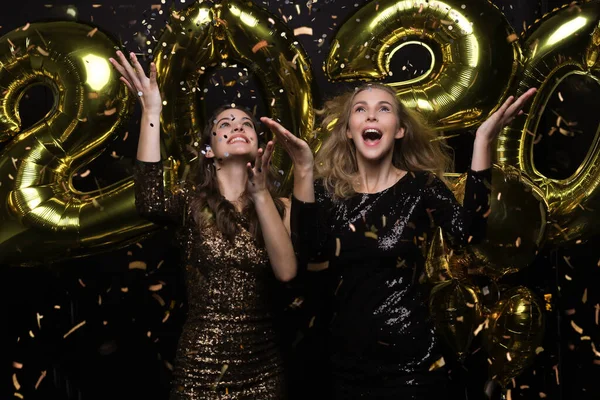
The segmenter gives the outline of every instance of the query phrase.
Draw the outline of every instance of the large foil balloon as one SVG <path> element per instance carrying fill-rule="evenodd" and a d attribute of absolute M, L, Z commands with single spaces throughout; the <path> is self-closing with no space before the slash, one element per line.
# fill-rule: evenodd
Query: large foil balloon
<path fill-rule="evenodd" d="M 348 19 L 337 32 L 325 64 L 325 71 L 330 80 L 381 80 L 393 75 L 390 66 L 392 58 L 400 56 L 405 46 L 416 44 L 426 49 L 433 60 L 429 69 L 419 76 L 406 81 L 387 83 L 396 89 L 399 100 L 410 108 L 419 110 L 433 126 L 443 130 L 465 128 L 481 122 L 498 107 L 515 75 L 519 53 L 517 38 L 502 12 L 488 0 L 455 0 L 443 1 L 382 0 L 368 2 Z"/>
<path fill-rule="evenodd" d="M 445 241 L 442 229 L 439 226 L 435 231 L 427 252 L 425 263 L 425 270 L 427 278 L 430 283 L 437 283 L 449 280 L 453 277 L 450 266 L 448 250 L 446 247 Z"/>
<path fill-rule="evenodd" d="M 96 27 L 87 24 L 72 22 L 29 23 L 0 37 L 0 139 L 5 142 L 0 157 L 0 265 L 28 265 L 89 254 L 95 251 L 111 249 L 116 244 L 138 237 L 150 229 L 150 224 L 138 217 L 135 211 L 132 181 L 121 182 L 90 193 L 82 193 L 74 188 L 71 181 L 73 175 L 102 152 L 132 111 L 132 98 L 107 60 L 118 46 L 118 42 Z M 33 85 L 44 85 L 51 89 L 54 99 L 54 105 L 46 117 L 29 128 L 22 131 L 19 115 L 19 99 Z"/>
<path fill-rule="evenodd" d="M 600 52 L 600 1 L 567 5 L 546 15 L 527 30 L 527 34 L 522 40 L 523 58 L 519 74 L 521 78 L 513 90 L 517 96 L 531 87 L 540 88 L 532 102 L 524 108 L 525 114 L 519 117 L 501 133 L 497 146 L 497 162 L 504 165 L 511 165 L 521 169 L 541 188 L 549 204 L 550 218 L 557 223 L 551 225 L 548 239 L 551 244 L 569 243 L 599 233 L 600 203 L 600 134 L 598 130 L 589 132 L 594 138 L 586 156 L 573 175 L 565 179 L 555 179 L 545 176 L 536 167 L 533 158 L 533 147 L 539 134 L 538 127 L 547 110 L 546 105 L 560 83 L 566 79 L 575 75 L 589 77 L 596 90 L 600 89 L 598 56 Z M 591 118 L 594 126 L 598 126 L 598 113 L 588 113 L 587 118 Z M 559 130 L 566 127 L 560 125 Z"/>
<path fill-rule="evenodd" d="M 544 332 L 544 322 L 543 305 L 532 291 L 527 288 L 520 286 L 505 291 L 489 315 L 489 326 L 485 333 L 484 344 L 487 351 L 490 364 L 490 376 L 504 387 L 530 365 L 534 358 L 537 347 L 541 345 Z"/>
<path fill-rule="evenodd" d="M 482 320 L 482 308 L 477 289 L 465 281 L 454 279 L 436 284 L 430 294 L 429 306 L 430 312 L 435 322 L 438 335 L 457 357 L 459 361 L 463 361 L 466 357 L 473 339 L 475 330 Z"/>
<path fill-rule="evenodd" d="M 314 120 L 312 71 L 306 54 L 294 37 L 294 32 L 276 16 L 248 1 L 227 0 L 217 4 L 198 2 L 180 12 L 173 12 L 167 27 L 160 36 L 155 54 L 159 85 L 166 103 L 163 108 L 162 121 L 165 148 L 170 156 L 186 164 L 193 159 L 194 154 L 186 151 L 186 145 L 197 145 L 198 133 L 205 124 L 202 111 L 196 99 L 195 88 L 203 86 L 203 78 L 210 75 L 211 66 L 240 63 L 246 66 L 260 81 L 270 117 L 277 119 L 292 132 L 311 142 Z M 272 160 L 274 167 L 283 173 L 283 186 L 288 188 L 291 175 L 291 160 L 277 147 Z"/>
<path fill-rule="evenodd" d="M 514 167 L 508 166 L 500 166 L 495 164 L 492 168 L 491 210 L 488 216 L 486 236 L 480 243 L 476 243 L 469 246 L 470 252 L 479 264 L 483 265 L 487 274 L 496 280 L 507 274 L 515 272 L 529 265 L 534 259 L 545 240 L 547 221 L 547 204 L 543 194 L 536 184 L 521 171 Z M 464 175 L 455 184 L 453 190 L 461 202 L 467 177 Z"/>

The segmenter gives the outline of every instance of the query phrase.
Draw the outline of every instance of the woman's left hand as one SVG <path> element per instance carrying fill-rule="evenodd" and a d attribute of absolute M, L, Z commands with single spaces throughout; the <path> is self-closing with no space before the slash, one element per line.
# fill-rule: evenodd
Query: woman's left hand
<path fill-rule="evenodd" d="M 516 116 L 523 114 L 523 108 L 525 104 L 536 92 L 537 88 L 530 88 L 515 101 L 514 96 L 510 96 L 499 109 L 481 124 L 476 133 L 476 140 L 491 143 L 497 136 L 504 127 L 508 125 L 514 120 Z"/>
<path fill-rule="evenodd" d="M 269 141 L 264 151 L 260 147 L 259 149 L 253 166 L 249 161 L 247 165 L 248 175 L 247 190 L 251 197 L 264 192 L 268 193 L 268 189 L 266 180 L 268 176 L 268 169 L 270 166 L 271 158 L 273 153 L 274 145 L 273 141 Z"/>

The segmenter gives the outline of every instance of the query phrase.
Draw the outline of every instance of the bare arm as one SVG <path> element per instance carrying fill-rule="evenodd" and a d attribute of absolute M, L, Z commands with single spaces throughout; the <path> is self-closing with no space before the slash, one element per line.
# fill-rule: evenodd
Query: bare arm
<path fill-rule="evenodd" d="M 474 144 L 471 168 L 474 171 L 481 171 L 490 168 L 492 164 L 492 158 L 491 153 L 492 149 L 492 145 L 497 136 L 502 129 L 513 121 L 516 116 L 523 114 L 522 108 L 525 104 L 536 92 L 536 88 L 531 88 L 523 94 L 515 101 L 514 97 L 510 96 L 499 109 L 486 120 L 477 130 Z"/>
<path fill-rule="evenodd" d="M 289 204 L 286 204 L 286 210 L 285 223 L 281 218 L 270 193 L 267 189 L 265 179 L 273 149 L 273 142 L 269 142 L 263 155 L 262 149 L 259 150 L 254 166 L 248 163 L 248 182 L 247 189 L 253 199 L 266 248 L 273 271 L 277 279 L 281 281 L 289 281 L 297 275 L 297 263 L 289 231 Z"/>
<path fill-rule="evenodd" d="M 139 99 L 142 107 L 142 113 L 140 125 L 140 134 L 137 151 L 137 159 L 146 162 L 154 162 L 161 161 L 160 146 L 160 115 L 162 108 L 162 102 L 160 93 L 156 79 L 156 65 L 151 62 L 149 78 L 147 77 L 142 67 L 136 57 L 134 53 L 130 53 L 131 65 L 127 60 L 123 53 L 119 51 L 117 53 L 118 60 L 112 58 L 108 59 L 118 72 L 122 75 L 120 79 Z"/>
<path fill-rule="evenodd" d="M 302 202 L 315 203 L 314 186 L 314 157 L 307 143 L 302 139 L 295 136 L 280 124 L 272 119 L 264 117 L 260 119 L 275 135 L 278 144 L 282 146 L 293 162 L 294 176 L 293 196 Z"/>

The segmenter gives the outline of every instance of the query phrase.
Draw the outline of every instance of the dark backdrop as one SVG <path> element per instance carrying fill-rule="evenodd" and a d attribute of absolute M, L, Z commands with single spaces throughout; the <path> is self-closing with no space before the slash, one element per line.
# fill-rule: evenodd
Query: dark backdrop
<path fill-rule="evenodd" d="M 171 245 L 172 232 L 163 230 L 128 247 L 99 255 L 35 268 L 0 268 L 0 330 L 0 398 L 16 398 L 16 391 L 27 399 L 66 399 L 135 398 L 166 399 L 168 394 L 171 365 L 180 327 L 185 315 L 185 303 L 176 250 Z M 540 254 L 533 265 L 511 278 L 512 283 L 525 284 L 546 300 L 546 333 L 542 351 L 533 365 L 516 380 L 511 398 L 600 399 L 595 379 L 600 375 L 600 357 L 594 355 L 592 343 L 600 343 L 598 324 L 599 249 L 597 237 L 571 248 L 548 249 Z M 49 18 L 74 19 L 95 23 L 118 38 L 128 50 L 143 51 L 139 38 L 146 21 L 153 19 L 154 33 L 164 26 L 165 18 L 152 9 L 153 2 L 148 0 L 108 0 L 67 2 L 48 0 L 5 1 L 0 9 L 0 35 L 27 23 Z M 313 4 L 310 16 L 304 0 L 255 1 L 276 15 L 294 16 L 288 23 L 291 28 L 311 26 L 314 30 L 313 36 L 298 36 L 312 63 L 320 99 L 337 92 L 342 85 L 327 82 L 321 67 L 337 27 L 356 9 L 364 4 L 364 0 L 320 0 Z M 300 307 L 284 307 L 287 337 L 293 364 L 291 380 L 297 394 L 316 383 L 316 377 L 308 373 L 319 369 L 310 359 L 309 322 L 314 311 L 307 305 Z M 118 140 L 89 167 L 101 186 L 129 175 L 137 143 L 138 117 L 137 113 L 120 135 L 130 132 L 126 141 Z M 485 355 L 477 351 L 463 367 L 450 364 L 453 396 L 481 399 L 487 375 Z M 546 12 L 563 3 L 559 1 L 495 0 L 517 32 Z M 42 87 L 30 91 L 21 104 L 21 115 L 26 127 L 41 118 L 51 106 L 51 97 Z M 465 171 L 473 132 L 465 132 L 451 144 L 457 151 L 457 171 Z M 282 292 L 282 304 L 290 304 L 301 291 L 296 285 Z M 95 189 L 96 183 L 82 179 L 74 184 L 82 190 Z M 131 261 L 144 261 L 147 267 L 146 271 L 128 268 Z M 573 320 L 591 339 L 584 341 L 571 325 Z M 162 5 L 164 11 L 171 6 L 182 8 L 191 4 L 168 1 Z M 85 320 L 84 325 L 66 338 L 65 333 Z M 163 289 L 155 292 L 148 288 L 160 283 Z M 556 156 L 558 150 L 549 148 L 548 157 Z M 235 88 L 224 95 L 234 97 Z M 21 387 L 17 391 L 13 375 Z M 118 158 L 109 156 L 114 151 Z"/>

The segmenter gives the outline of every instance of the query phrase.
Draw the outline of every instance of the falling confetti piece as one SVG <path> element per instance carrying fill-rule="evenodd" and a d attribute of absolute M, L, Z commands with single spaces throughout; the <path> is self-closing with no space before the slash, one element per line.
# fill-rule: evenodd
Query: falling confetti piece
<path fill-rule="evenodd" d="M 151 291 L 158 291 L 162 289 L 163 285 L 159 283 L 159 284 L 150 285 L 148 289 Z"/>
<path fill-rule="evenodd" d="M 85 320 L 75 326 L 62 336 L 65 338 L 75 331 L 80 328 L 87 323 L 86 322 Z"/>
<path fill-rule="evenodd" d="M 268 44 L 266 40 L 262 40 L 253 46 L 252 51 L 254 53 L 256 53 L 261 49 L 268 46 Z"/>
<path fill-rule="evenodd" d="M 506 39 L 508 43 L 512 43 L 518 40 L 518 36 L 514 33 L 508 35 Z"/>
<path fill-rule="evenodd" d="M 115 114 L 117 110 L 116 108 L 111 108 L 113 109 L 109 109 L 104 111 L 104 115 L 109 116 Z"/>
<path fill-rule="evenodd" d="M 572 319 L 571 321 L 571 325 L 576 332 L 580 334 L 582 334 L 583 333 L 583 329 L 576 324 Z"/>
<path fill-rule="evenodd" d="M 18 381 L 16 374 L 17 373 L 13 373 L 12 379 L 13 383 L 14 386 L 17 391 L 21 388 L 21 386 Z"/>
<path fill-rule="evenodd" d="M 378 235 L 374 232 L 373 232 L 367 231 L 369 232 L 365 232 L 365 236 L 373 239 L 378 239 Z"/>
<path fill-rule="evenodd" d="M 18 362 L 14 362 L 13 361 L 12 366 L 17 369 L 21 369 L 23 368 L 23 364 Z"/>
<path fill-rule="evenodd" d="M 48 372 L 45 370 L 41 371 L 41 372 L 40 377 L 38 379 L 34 387 L 35 387 L 36 391 L 37 390 L 42 381 L 46 376 Z"/>
<path fill-rule="evenodd" d="M 37 46 L 37 50 L 40 54 L 44 56 L 48 56 L 49 54 L 50 53 L 39 46 Z"/>
<path fill-rule="evenodd" d="M 585 288 L 584 291 L 582 298 L 582 303 L 587 303 L 587 288 Z"/>
<path fill-rule="evenodd" d="M 313 35 L 313 29 L 309 27 L 304 26 L 304 27 L 295 28 L 294 30 L 294 34 L 295 36 L 304 35 Z"/>
<path fill-rule="evenodd" d="M 138 269 L 145 270 L 147 269 L 147 265 L 145 262 L 141 261 L 133 261 L 129 263 L 129 269 Z"/>
<path fill-rule="evenodd" d="M 341 242 L 339 238 L 336 238 L 336 245 L 335 256 L 338 257 L 339 257 L 341 249 Z"/>
<path fill-rule="evenodd" d="M 87 33 L 87 37 L 92 37 L 97 33 L 98 29 L 99 28 L 94 28 L 94 29 Z"/>

